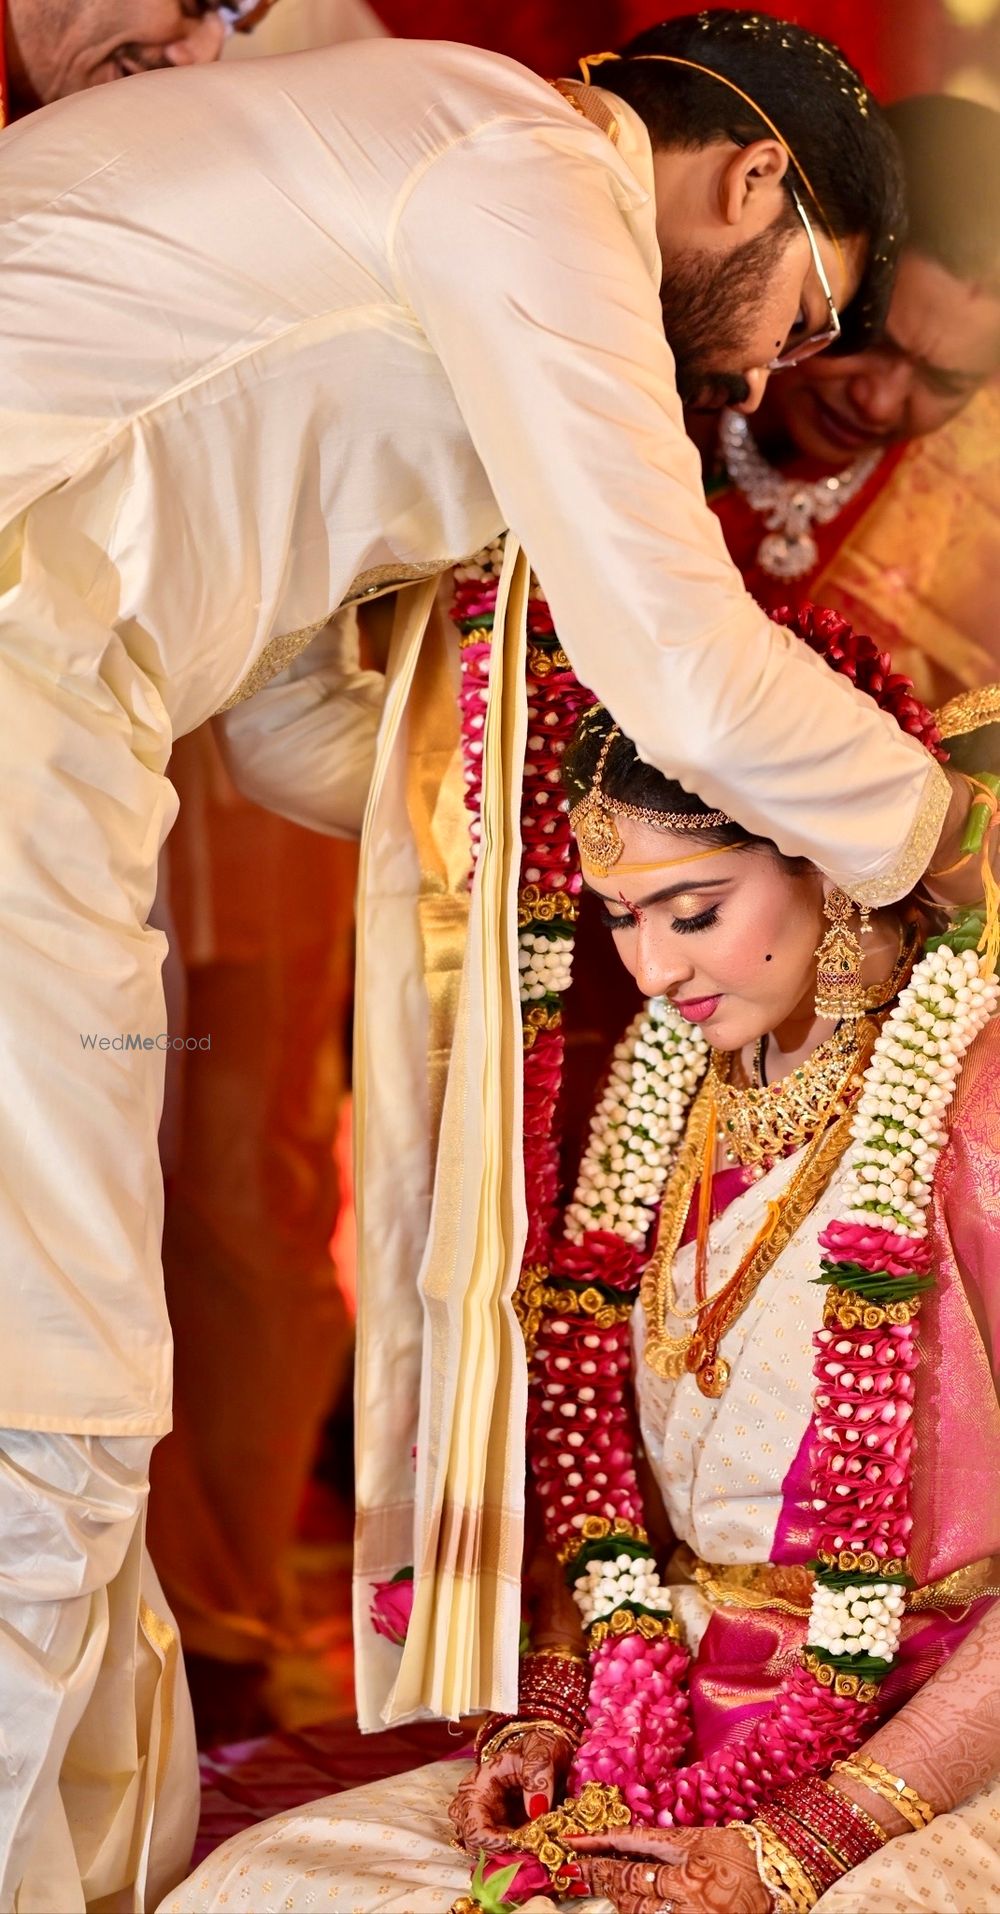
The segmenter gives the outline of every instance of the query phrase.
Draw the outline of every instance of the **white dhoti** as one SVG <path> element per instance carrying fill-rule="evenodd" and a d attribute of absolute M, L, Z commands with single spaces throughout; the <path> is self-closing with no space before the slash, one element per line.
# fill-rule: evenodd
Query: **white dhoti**
<path fill-rule="evenodd" d="M 469 1767 L 464 1762 L 444 1761 L 290 1811 L 227 1841 L 165 1900 L 158 1914 L 318 1914 L 444 1914 L 469 1888 L 471 1859 L 449 1846 L 453 1833 L 446 1806 Z M 953 1914 L 996 1914 L 1000 1906 L 1000 1783 L 996 1783 L 958 1811 L 940 1817 L 920 1834 L 906 1834 L 852 1872 L 817 1902 L 815 1914 Z M 563 1903 L 577 1914 L 615 1914 L 611 1903 L 601 1898 Z"/>
<path fill-rule="evenodd" d="M 4 1431 L 0 1435 L 0 1687 L 4 1704 L 0 1735 L 0 1910 L 6 1914 L 76 1914 L 99 1905 L 106 1914 L 137 1914 L 173 1886 L 189 1859 L 197 1822 L 198 1794 L 193 1729 L 177 1635 L 143 1544 L 151 1440 Z"/>

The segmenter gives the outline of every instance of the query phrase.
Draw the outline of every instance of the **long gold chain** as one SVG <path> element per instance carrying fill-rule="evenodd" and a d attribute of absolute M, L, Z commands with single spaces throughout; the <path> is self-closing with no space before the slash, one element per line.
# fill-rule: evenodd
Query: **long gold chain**
<path fill-rule="evenodd" d="M 851 1056 L 818 1122 L 817 1129 L 785 1193 L 767 1206 L 767 1214 L 751 1246 L 727 1281 L 694 1312 L 698 1319 L 696 1329 L 678 1336 L 667 1332 L 666 1321 L 684 1319 L 677 1306 L 673 1284 L 673 1264 L 715 1108 L 713 1085 L 707 1080 L 696 1099 L 663 1200 L 656 1245 L 642 1281 L 641 1298 L 648 1326 L 644 1359 L 657 1375 L 674 1380 L 692 1371 L 703 1394 L 721 1396 L 729 1379 L 729 1365 L 718 1354 L 720 1341 L 749 1304 L 765 1276 L 815 1204 L 848 1146 L 853 1109 L 878 1028 L 868 1021 L 856 1055 Z"/>

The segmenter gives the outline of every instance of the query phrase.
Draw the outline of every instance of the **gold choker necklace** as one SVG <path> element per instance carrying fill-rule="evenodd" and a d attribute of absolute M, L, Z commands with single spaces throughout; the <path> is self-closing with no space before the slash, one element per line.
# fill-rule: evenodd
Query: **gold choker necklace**
<path fill-rule="evenodd" d="M 872 1023 L 864 1019 L 842 1024 L 832 1036 L 817 1046 L 803 1064 L 772 1085 L 757 1083 L 741 1088 L 731 1080 L 736 1053 L 714 1053 L 711 1066 L 721 1140 L 730 1161 L 751 1169 L 756 1179 L 766 1174 L 783 1155 L 810 1142 L 821 1122 L 825 1125 L 843 1113 L 857 1094 L 858 1082 L 853 1065 L 868 1048 L 874 1034 Z"/>

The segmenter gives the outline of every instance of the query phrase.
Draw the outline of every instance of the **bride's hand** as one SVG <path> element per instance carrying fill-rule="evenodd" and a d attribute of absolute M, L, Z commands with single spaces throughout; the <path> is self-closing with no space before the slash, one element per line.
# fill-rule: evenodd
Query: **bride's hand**
<path fill-rule="evenodd" d="M 605 1895 L 620 1914 L 659 1914 L 668 1908 L 672 1914 L 768 1914 L 773 1899 L 759 1878 L 752 1847 L 733 1829 L 647 1828 L 635 1827 L 602 1835 L 567 1838 L 581 1861 L 585 1880 L 592 1893 Z"/>
<path fill-rule="evenodd" d="M 524 1733 L 506 1742 L 494 1757 L 477 1766 L 460 1785 L 448 1813 L 464 1846 L 471 1851 L 503 1849 L 512 1830 L 548 1811 L 562 1789 L 573 1752 L 569 1738 L 547 1727 L 527 1727 Z"/>

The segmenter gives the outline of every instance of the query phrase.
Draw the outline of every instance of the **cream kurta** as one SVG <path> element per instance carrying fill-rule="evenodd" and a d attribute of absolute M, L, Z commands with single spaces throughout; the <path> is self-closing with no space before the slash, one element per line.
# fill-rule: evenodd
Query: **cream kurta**
<path fill-rule="evenodd" d="M 661 330 L 649 143 L 636 117 L 617 105 L 619 143 L 517 64 L 465 48 L 376 41 L 284 60 L 144 77 L 48 108 L 4 133 L 0 271 L 0 854 L 4 876 L 0 1256 L 5 1334 L 0 1345 L 0 1424 L 118 1434 L 161 1432 L 169 1420 L 169 1351 L 159 1275 L 155 1140 L 162 1081 L 161 936 L 146 927 L 157 855 L 175 806 L 164 772 L 172 739 L 278 668 L 351 592 L 434 572 L 510 524 L 530 550 L 575 667 L 652 759 L 790 850 L 809 854 L 857 889 L 903 890 L 936 836 L 944 784 L 917 746 L 803 648 L 767 624 L 746 595 L 703 500 Z M 258 723 L 268 734 L 271 767 L 254 788 L 331 829 L 356 827 L 377 712 L 369 680 L 329 652 L 240 716 L 238 747 L 252 755 Z M 84 1047 L 129 1032 L 149 1049 Z M 803 756 L 809 756 L 810 807 L 801 804 Z"/>

